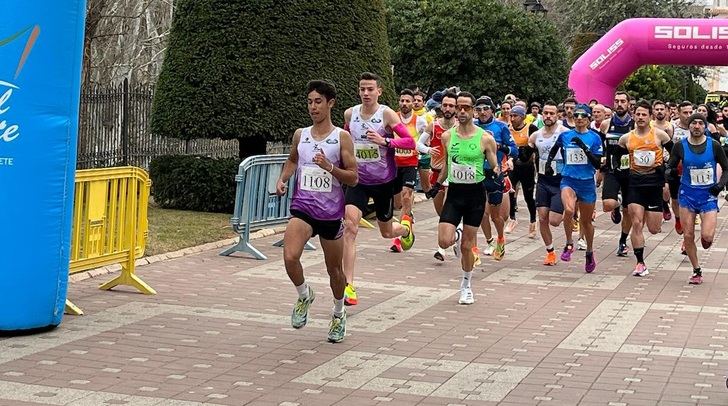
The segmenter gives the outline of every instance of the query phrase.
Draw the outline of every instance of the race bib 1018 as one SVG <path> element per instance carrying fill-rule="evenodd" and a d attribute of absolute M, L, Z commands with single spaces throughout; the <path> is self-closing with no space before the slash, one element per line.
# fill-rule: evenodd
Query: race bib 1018
<path fill-rule="evenodd" d="M 453 162 L 450 166 L 450 176 L 452 180 L 457 183 L 468 184 L 472 184 L 476 183 L 476 171 L 474 167 L 469 165 L 459 164 Z"/>

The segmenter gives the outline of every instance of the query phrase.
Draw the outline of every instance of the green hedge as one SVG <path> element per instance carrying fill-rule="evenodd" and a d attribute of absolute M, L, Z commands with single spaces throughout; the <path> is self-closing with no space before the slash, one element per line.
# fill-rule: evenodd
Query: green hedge
<path fill-rule="evenodd" d="M 151 195 L 159 206 L 165 208 L 209 212 L 232 213 L 234 209 L 236 183 L 235 179 L 240 161 L 236 158 L 228 158 L 216 159 L 198 156 L 168 155 L 153 159 L 150 164 L 150 176 L 152 180 Z"/>
<path fill-rule="evenodd" d="M 336 125 L 342 125 L 344 110 L 358 103 L 358 75 L 367 70 L 381 75 L 385 81 L 383 102 L 395 103 L 383 0 L 354 0 L 347 2 L 328 0 L 180 0 L 175 2 L 175 12 L 169 38 L 169 43 L 156 89 L 151 120 L 151 129 L 155 134 L 183 139 L 218 138 L 226 139 L 263 137 L 268 141 L 289 141 L 296 128 L 310 126 L 310 118 L 306 109 L 305 85 L 311 79 L 328 79 L 336 85 L 339 95 L 333 118 Z"/>

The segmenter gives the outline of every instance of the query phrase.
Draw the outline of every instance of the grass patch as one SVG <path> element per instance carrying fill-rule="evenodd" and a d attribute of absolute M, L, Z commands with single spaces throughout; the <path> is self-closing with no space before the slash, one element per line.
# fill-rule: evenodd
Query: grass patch
<path fill-rule="evenodd" d="M 237 235 L 232 229 L 229 222 L 231 215 L 222 213 L 209 213 L 177 210 L 163 209 L 150 205 L 148 210 L 149 228 L 149 234 L 146 244 L 146 256 L 155 255 L 234 237 Z"/>

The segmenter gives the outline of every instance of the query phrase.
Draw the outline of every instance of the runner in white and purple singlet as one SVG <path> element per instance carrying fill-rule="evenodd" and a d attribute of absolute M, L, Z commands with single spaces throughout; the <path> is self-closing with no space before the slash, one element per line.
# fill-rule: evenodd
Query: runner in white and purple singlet
<path fill-rule="evenodd" d="M 300 259 L 306 242 L 314 236 L 319 235 L 334 300 L 334 308 L 328 336 L 328 341 L 337 342 L 343 341 L 346 331 L 346 313 L 344 307 L 344 291 L 346 283 L 342 268 L 343 252 L 343 222 L 345 199 L 343 184 L 354 186 L 358 182 L 357 168 L 352 140 L 348 132 L 333 125 L 331 121 L 331 110 L 335 103 L 336 91 L 333 85 L 324 81 L 312 81 L 308 83 L 307 96 L 308 110 L 314 125 L 295 132 L 291 151 L 277 183 L 277 193 L 282 196 L 286 191 L 288 181 L 295 173 L 296 179 L 290 210 L 292 216 L 284 236 L 284 261 L 286 270 L 299 295 L 292 314 L 292 326 L 297 329 L 306 326 L 309 308 L 315 297 L 314 292 L 305 281 Z"/>

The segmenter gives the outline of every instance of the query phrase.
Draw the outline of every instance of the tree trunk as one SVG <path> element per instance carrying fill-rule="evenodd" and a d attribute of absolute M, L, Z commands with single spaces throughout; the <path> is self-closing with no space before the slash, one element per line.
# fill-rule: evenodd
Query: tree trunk
<path fill-rule="evenodd" d="M 251 136 L 253 137 L 238 138 L 239 146 L 239 158 L 242 160 L 250 156 L 257 155 L 266 155 L 266 148 L 267 142 L 264 136 Z"/>

